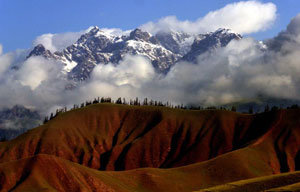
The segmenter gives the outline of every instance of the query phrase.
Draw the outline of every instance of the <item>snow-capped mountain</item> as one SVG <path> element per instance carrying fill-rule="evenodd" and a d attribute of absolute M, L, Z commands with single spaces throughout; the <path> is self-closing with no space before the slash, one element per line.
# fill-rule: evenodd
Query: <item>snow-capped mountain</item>
<path fill-rule="evenodd" d="M 192 45 L 191 44 L 191 49 L 182 59 L 186 61 L 195 62 L 198 56 L 208 51 L 212 51 L 220 47 L 223 47 L 227 45 L 230 41 L 234 39 L 238 40 L 242 38 L 242 36 L 228 29 L 218 29 L 217 31 L 205 34 L 199 34 L 195 39 Z"/>
<path fill-rule="evenodd" d="M 54 59 L 61 62 L 64 66 L 64 73 L 68 74 L 70 79 L 79 80 L 84 80 L 88 78 L 94 67 L 98 64 L 105 64 L 109 63 L 118 64 L 119 61 L 123 59 L 125 55 L 140 55 L 145 57 L 150 60 L 157 71 L 163 73 L 167 73 L 170 68 L 179 60 L 195 61 L 197 57 L 204 52 L 213 50 L 221 46 L 225 46 L 233 39 L 241 39 L 242 37 L 238 34 L 226 29 L 220 29 L 214 32 L 195 36 L 180 32 L 171 31 L 169 32 L 160 32 L 155 35 L 136 29 L 125 35 L 118 36 L 102 30 L 97 27 L 92 27 L 89 31 L 81 36 L 76 42 L 60 52 L 56 52 L 52 53 L 42 45 L 37 45 L 29 55 L 28 58 L 32 56 L 43 56 L 49 59 Z"/>
<path fill-rule="evenodd" d="M 186 33 L 180 32 L 170 31 L 172 32 L 160 32 L 155 35 L 155 36 L 159 41 L 162 46 L 176 54 L 183 56 L 189 52 L 193 43 L 195 37 Z"/>

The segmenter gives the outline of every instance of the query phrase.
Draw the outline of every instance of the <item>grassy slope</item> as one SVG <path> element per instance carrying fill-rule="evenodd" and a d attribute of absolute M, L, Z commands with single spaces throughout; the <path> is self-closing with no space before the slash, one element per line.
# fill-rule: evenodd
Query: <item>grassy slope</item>
<path fill-rule="evenodd" d="M 285 173 L 276 175 L 261 177 L 235 182 L 229 183 L 222 185 L 206 189 L 201 190 L 198 192 L 247 192 L 266 191 L 270 192 L 281 191 L 289 191 L 293 192 L 295 190 L 299 190 L 300 175 L 300 171 L 296 171 L 296 172 Z"/>
<path fill-rule="evenodd" d="M 266 192 L 299 192 L 300 190 L 300 182 L 293 184 L 279 187 L 266 190 Z"/>

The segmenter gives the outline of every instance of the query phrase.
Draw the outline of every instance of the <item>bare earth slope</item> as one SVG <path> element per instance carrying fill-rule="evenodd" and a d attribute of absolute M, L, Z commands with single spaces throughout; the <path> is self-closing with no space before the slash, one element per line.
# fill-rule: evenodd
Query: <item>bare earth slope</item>
<path fill-rule="evenodd" d="M 251 165 L 245 166 L 241 165 L 239 169 L 235 169 L 236 164 L 231 161 L 238 157 L 232 156 L 222 157 L 217 160 L 212 160 L 187 166 L 177 168 L 167 169 L 147 168 L 131 170 L 119 172 L 107 171 L 99 171 L 50 155 L 40 154 L 35 156 L 6 163 L 0 164 L 1 175 L 0 179 L 1 183 L 0 191 L 92 191 L 179 191 L 192 191 L 210 187 L 246 178 L 256 177 L 262 174 L 271 174 L 270 170 L 264 168 L 265 164 L 257 165 L 250 162 Z M 250 170 L 257 166 L 263 169 L 259 171 L 260 174 Z"/>
<path fill-rule="evenodd" d="M 41 154 L 27 158 L 0 164 L 1 175 L 0 179 L 1 183 L 0 187 L 0 191 L 122 191 L 126 192 L 137 191 L 173 191 L 184 192 L 206 189 L 202 191 L 238 191 L 242 192 L 249 191 L 253 192 L 258 191 L 285 186 L 295 188 L 300 181 L 300 172 L 294 172 L 264 177 L 256 178 L 262 175 L 269 175 L 273 172 L 264 161 L 254 161 L 255 157 L 247 159 L 247 157 L 239 155 L 238 150 L 204 162 L 181 167 L 168 169 L 146 168 L 117 172 L 113 171 L 100 171 L 50 155 Z M 254 178 L 254 179 L 243 181 L 238 181 L 247 178 Z M 239 182 L 236 182 L 231 184 L 234 180 Z"/>
<path fill-rule="evenodd" d="M 172 109 L 160 107 L 142 107 L 107 104 L 97 104 L 62 114 L 44 125 L 30 131 L 11 141 L 0 143 L 0 191 L 15 190 L 44 191 L 51 190 L 66 191 L 72 187 L 72 191 L 169 191 L 190 191 L 203 189 L 241 180 L 276 174 L 291 171 L 300 170 L 300 129 L 299 110 L 282 110 L 254 115 L 250 115 L 220 110 L 209 110 L 199 111 Z M 112 170 L 129 170 L 124 172 L 116 172 Z M 274 188 L 288 185 L 284 183 Z M 154 169 L 156 168 L 172 168 L 170 169 Z M 149 167 L 144 169 L 136 168 Z"/>
<path fill-rule="evenodd" d="M 23 135 L 14 140 L 1 144 L 0 149 L 0 162 L 4 162 L 32 156 L 40 153 L 54 155 L 93 168 L 103 170 L 124 170 L 145 167 L 174 167 L 186 165 L 207 160 L 240 147 L 257 138 L 266 132 L 272 125 L 277 123 L 277 114 L 266 114 L 263 116 L 258 116 L 244 115 L 228 111 L 198 111 L 180 110 L 158 107 L 137 107 L 118 105 L 104 104 L 100 104 L 68 112 L 59 116 L 46 124 Z"/>

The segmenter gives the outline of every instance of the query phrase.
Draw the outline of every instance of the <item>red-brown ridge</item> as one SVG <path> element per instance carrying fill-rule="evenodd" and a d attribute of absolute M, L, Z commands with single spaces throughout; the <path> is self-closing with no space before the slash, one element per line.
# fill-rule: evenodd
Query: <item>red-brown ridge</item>
<path fill-rule="evenodd" d="M 213 191 L 212 187 L 241 180 L 248 179 L 300 170 L 300 110 L 290 109 L 251 115 L 222 110 L 184 110 L 162 107 L 117 105 L 111 104 L 96 104 L 87 107 L 70 111 L 62 114 L 45 124 L 26 133 L 11 141 L 0 143 L 0 191 L 136 191 L 193 191 L 208 188 Z M 295 180 L 289 183 L 285 182 L 280 185 L 270 185 L 269 189 L 294 184 L 300 182 L 294 175 Z"/>

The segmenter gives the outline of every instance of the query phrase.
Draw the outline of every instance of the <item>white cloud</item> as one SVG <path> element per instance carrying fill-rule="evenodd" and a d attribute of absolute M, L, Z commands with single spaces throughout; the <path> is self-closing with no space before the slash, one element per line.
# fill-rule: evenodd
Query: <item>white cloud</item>
<path fill-rule="evenodd" d="M 130 34 L 131 30 L 129 30 L 123 31 L 122 29 L 118 28 L 102 28 L 99 30 L 101 30 L 111 35 L 119 36 L 128 35 Z"/>
<path fill-rule="evenodd" d="M 297 82 L 300 82 L 300 71 L 295 62 L 296 56 L 300 50 L 295 50 L 294 53 L 284 56 L 281 53 L 267 52 L 261 49 L 260 43 L 250 38 L 246 38 L 242 40 L 230 42 L 227 47 L 217 49 L 214 53 L 208 53 L 200 56 L 196 65 L 185 62 L 177 63 L 166 76 L 161 76 L 155 73 L 153 68 L 150 62 L 144 58 L 136 56 L 128 56 L 117 65 L 98 65 L 92 73 L 92 77 L 88 83 L 80 87 L 79 93 L 76 93 L 78 98 L 87 99 L 99 96 L 126 97 L 127 99 L 137 97 L 142 98 L 147 97 L 151 99 L 166 101 L 170 101 L 176 104 L 182 103 L 187 104 L 216 105 L 254 99 L 258 96 L 264 96 L 268 98 L 300 99 L 300 88 Z"/>
<path fill-rule="evenodd" d="M 82 34 L 86 33 L 89 29 L 78 32 L 72 32 L 60 33 L 52 34 L 50 33 L 39 36 L 33 41 L 33 46 L 35 46 L 39 44 L 43 44 L 44 45 L 46 49 L 50 50 L 51 52 L 60 51 L 61 51 L 68 46 L 69 46 L 76 42 Z"/>
<path fill-rule="evenodd" d="M 251 39 L 245 39 L 238 41 L 232 41 L 227 47 L 218 49 L 214 54 L 201 55 L 196 65 L 184 62 L 176 64 L 167 75 L 164 79 L 159 80 L 156 84 L 152 85 L 157 88 L 156 92 L 166 96 L 167 94 L 169 100 L 178 103 L 189 103 L 207 105 L 212 105 L 225 104 L 238 101 L 245 99 L 253 99 L 260 95 L 262 95 L 273 98 L 295 98 L 300 96 L 299 94 L 294 94 L 298 88 L 291 76 L 278 68 L 274 69 L 275 67 L 268 55 L 259 49 L 259 44 Z M 265 58 L 270 59 L 266 63 Z M 298 79 L 296 75 L 294 77 Z M 172 93 L 171 95 L 167 93 Z"/>
<path fill-rule="evenodd" d="M 219 28 L 225 28 L 230 29 L 238 33 L 243 34 L 248 34 L 257 32 L 262 31 L 268 29 L 272 25 L 276 18 L 276 5 L 272 3 L 262 3 L 258 1 L 241 1 L 241 2 L 229 4 L 222 8 L 218 10 L 210 12 L 203 17 L 199 18 L 195 21 L 191 21 L 187 20 L 183 21 L 178 20 L 175 16 L 168 16 L 161 19 L 157 22 L 149 22 L 141 26 L 142 29 L 147 31 L 151 33 L 156 33 L 160 31 L 178 30 L 189 33 L 196 34 L 207 32 L 215 31 Z"/>
<path fill-rule="evenodd" d="M 4 102 L 0 104 L 0 107 L 11 107 L 17 104 L 36 109 L 44 114 L 47 113 L 52 106 L 57 105 L 63 106 L 68 103 L 66 98 L 67 92 L 65 89 L 67 82 L 60 71 L 62 66 L 59 63 L 39 57 L 32 57 L 24 61 L 23 53 L 15 52 L 17 53 L 10 53 L 0 56 L 0 65 L 4 64 L 6 67 L 5 73 L 2 73 L 0 81 L 0 97 Z M 14 65 L 18 69 L 11 69 Z M 22 62 L 20 62 L 20 57 L 23 57 Z"/>
<path fill-rule="evenodd" d="M 0 76 L 2 76 L 2 75 L 8 68 L 11 64 L 13 60 L 14 59 L 13 54 L 8 53 L 3 55 L 0 54 Z"/>
<path fill-rule="evenodd" d="M 1 43 L 0 45 L 0 55 L 2 55 L 3 51 L 3 47 Z"/>
<path fill-rule="evenodd" d="M 154 77 L 155 73 L 155 71 L 150 61 L 141 56 L 126 56 L 122 62 L 117 66 L 113 64 L 101 65 L 96 66 L 93 71 L 91 77 L 92 81 L 93 80 L 104 82 L 108 82 L 112 84 L 117 86 L 128 85 L 139 88 L 144 82 L 148 81 Z"/>
<path fill-rule="evenodd" d="M 292 34 L 298 36 L 299 36 L 300 32 L 300 14 L 297 15 L 297 16 L 292 19 L 290 23 L 287 27 L 287 31 Z"/>
<path fill-rule="evenodd" d="M 41 83 L 49 78 L 53 78 L 53 75 L 56 79 L 55 74 L 60 74 L 61 68 L 61 66 L 59 71 L 59 64 L 58 66 L 54 61 L 45 59 L 46 58 L 40 57 L 30 57 L 29 59 L 25 60 L 21 67 L 16 73 L 16 78 L 21 84 L 25 86 L 29 86 L 32 90 L 36 89 Z"/>
<path fill-rule="evenodd" d="M 89 99 L 100 96 L 101 97 L 124 97 L 128 99 L 138 97 L 144 97 L 142 90 L 150 83 L 158 77 L 150 61 L 142 56 L 134 56 L 128 55 L 117 65 L 110 64 L 104 65 L 97 65 L 94 69 L 91 75 L 91 79 L 85 84 L 78 89 L 79 92 L 77 94 L 78 98 L 77 98 L 80 103 L 80 98 Z"/>

